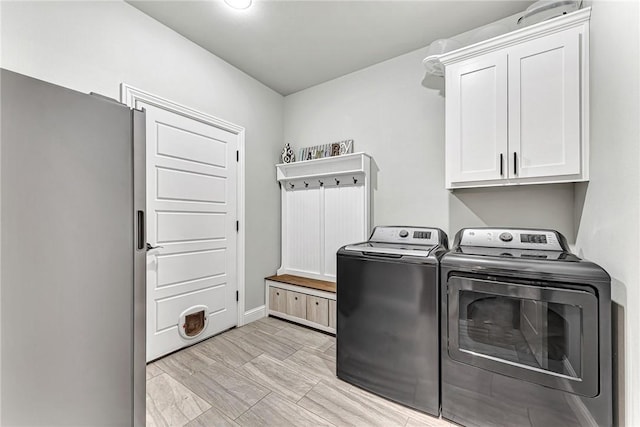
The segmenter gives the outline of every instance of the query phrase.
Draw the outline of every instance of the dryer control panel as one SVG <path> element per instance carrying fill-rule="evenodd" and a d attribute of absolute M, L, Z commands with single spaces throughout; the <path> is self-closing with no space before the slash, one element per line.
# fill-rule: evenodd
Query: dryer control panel
<path fill-rule="evenodd" d="M 483 228 L 475 229 L 463 229 L 459 245 L 464 246 L 489 247 L 519 249 L 533 249 L 555 251 L 565 251 L 558 232 L 551 230 L 517 229 Z"/>

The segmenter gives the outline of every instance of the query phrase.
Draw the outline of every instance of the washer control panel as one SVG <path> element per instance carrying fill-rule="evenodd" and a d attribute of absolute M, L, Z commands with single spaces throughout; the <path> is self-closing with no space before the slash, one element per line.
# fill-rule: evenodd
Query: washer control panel
<path fill-rule="evenodd" d="M 427 245 L 431 246 L 440 244 L 440 235 L 438 229 L 415 227 L 387 226 L 376 226 L 369 240 L 370 242 L 389 243 L 401 243 L 415 245 Z"/>
<path fill-rule="evenodd" d="M 464 246 L 490 247 L 520 249 L 535 249 L 555 251 L 564 251 L 557 232 L 552 230 L 503 229 L 495 229 L 483 228 L 481 229 L 463 229 L 459 245 Z"/>

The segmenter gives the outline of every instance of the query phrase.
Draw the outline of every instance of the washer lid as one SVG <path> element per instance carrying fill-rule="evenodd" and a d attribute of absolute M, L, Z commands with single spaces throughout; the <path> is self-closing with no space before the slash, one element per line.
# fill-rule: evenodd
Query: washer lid
<path fill-rule="evenodd" d="M 366 242 L 362 243 L 345 246 L 344 250 L 365 253 L 370 253 L 382 255 L 403 256 L 428 257 L 435 245 L 424 245 L 402 244 L 393 243 L 371 242 Z"/>

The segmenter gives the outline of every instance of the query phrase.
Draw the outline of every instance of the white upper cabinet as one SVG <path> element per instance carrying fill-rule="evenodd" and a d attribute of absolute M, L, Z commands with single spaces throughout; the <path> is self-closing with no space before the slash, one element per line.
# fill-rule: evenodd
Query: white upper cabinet
<path fill-rule="evenodd" d="M 447 128 L 446 132 L 447 182 L 461 183 L 459 182 L 493 181 L 502 179 L 504 172 L 504 159 L 507 149 L 507 57 L 501 52 L 492 52 L 481 56 L 453 64 L 446 68 L 446 114 Z"/>
<path fill-rule="evenodd" d="M 440 59 L 445 66 L 446 86 L 446 181 L 448 189 L 504 185 L 588 181 L 588 24 L 590 13 L 588 8 L 445 54 Z"/>
<path fill-rule="evenodd" d="M 508 176 L 515 178 L 526 178 L 571 175 L 579 175 L 581 171 L 580 92 L 580 45 L 581 31 L 577 27 L 538 39 L 532 40 L 513 47 L 508 52 L 509 77 L 508 82 L 509 149 L 516 158 L 514 169 Z"/>

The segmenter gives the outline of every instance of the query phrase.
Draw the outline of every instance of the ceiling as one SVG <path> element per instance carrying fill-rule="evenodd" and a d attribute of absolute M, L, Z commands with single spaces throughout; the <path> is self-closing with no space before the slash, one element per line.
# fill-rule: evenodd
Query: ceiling
<path fill-rule="evenodd" d="M 482 1 L 465 1 L 449 0 L 435 1 L 323 0 L 319 1 L 299 0 L 255 0 L 251 8 L 239 11 L 230 8 L 221 0 L 178 1 L 174 0 L 127 0 L 128 3 L 283 95 L 287 95 L 428 45 L 436 39 L 451 37 L 525 10 L 533 2 L 514 0 Z"/>

